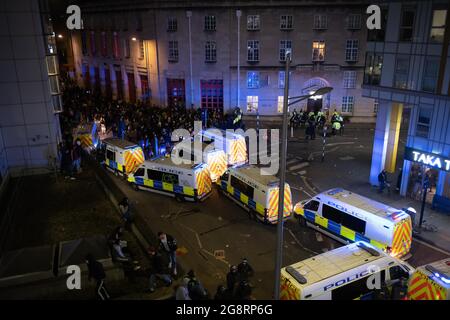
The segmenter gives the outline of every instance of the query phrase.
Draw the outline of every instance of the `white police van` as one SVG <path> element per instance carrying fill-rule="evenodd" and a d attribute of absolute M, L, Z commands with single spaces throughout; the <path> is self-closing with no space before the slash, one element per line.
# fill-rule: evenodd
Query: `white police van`
<path fill-rule="evenodd" d="M 361 241 L 367 242 L 387 252 L 396 257 L 404 257 L 409 253 L 412 241 L 412 227 L 411 216 L 403 210 L 393 208 L 389 206 L 346 190 L 338 188 L 335 188 L 316 195 L 311 199 L 306 200 L 296 204 L 294 208 L 294 212 L 298 217 L 302 223 L 307 225 L 345 244 L 350 242 Z"/>
<path fill-rule="evenodd" d="M 408 279 L 414 270 L 410 265 L 389 255 L 365 242 L 356 242 L 345 246 L 341 247 L 290 265 L 281 269 L 281 278 L 280 299 L 285 300 L 369 300 L 374 298 L 375 291 L 381 289 L 384 284 L 388 289 L 401 278 Z"/>

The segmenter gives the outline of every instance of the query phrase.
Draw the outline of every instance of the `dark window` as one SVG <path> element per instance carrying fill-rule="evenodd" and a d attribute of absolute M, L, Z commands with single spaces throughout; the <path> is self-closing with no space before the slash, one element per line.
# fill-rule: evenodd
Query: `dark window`
<path fill-rule="evenodd" d="M 383 42 L 384 42 L 385 38 L 385 30 L 386 30 L 388 14 L 388 10 L 382 8 L 381 11 L 381 29 L 368 30 L 368 41 Z"/>
<path fill-rule="evenodd" d="M 415 10 L 411 8 L 403 8 L 402 12 L 400 30 L 399 41 L 412 41 L 413 35 L 413 31 L 415 16 Z"/>
<path fill-rule="evenodd" d="M 372 289 L 369 289 L 367 285 L 367 279 L 369 276 L 365 277 L 351 283 L 343 285 L 332 291 L 332 300 L 351 300 L 356 299 L 362 296 L 368 295 L 372 292 Z M 385 281 L 385 272 L 383 269 L 381 272 L 381 282 Z"/>
<path fill-rule="evenodd" d="M 324 204 L 322 209 L 322 213 L 323 217 L 333 221 L 339 224 L 341 224 L 342 220 L 342 214 L 344 213 L 339 210 L 325 204 Z"/>
<path fill-rule="evenodd" d="M 428 138 L 430 129 L 432 114 L 433 110 L 429 107 L 420 107 L 419 109 L 419 113 L 416 130 L 416 136 L 426 138 Z"/>
<path fill-rule="evenodd" d="M 235 188 L 245 195 L 252 199 L 253 199 L 254 194 L 254 190 L 253 188 L 242 181 L 233 176 L 231 176 L 231 185 L 234 189 Z"/>
<path fill-rule="evenodd" d="M 306 205 L 305 203 L 304 209 L 314 211 L 318 211 L 320 203 L 319 202 L 315 200 L 313 200 L 309 201 Z"/>
<path fill-rule="evenodd" d="M 342 216 L 342 225 L 358 233 L 363 234 L 365 233 L 366 222 L 360 219 L 355 217 L 348 214 L 343 213 Z"/>
<path fill-rule="evenodd" d="M 86 31 L 81 31 L 81 35 L 82 51 L 83 55 L 87 55 L 88 51 L 87 46 L 87 38 Z"/>
<path fill-rule="evenodd" d="M 115 161 L 115 153 L 113 151 L 109 150 L 108 149 L 106 155 L 107 159 L 108 159 L 112 161 Z"/>
<path fill-rule="evenodd" d="M 143 168 L 139 168 L 134 174 L 134 176 L 139 177 L 143 177 L 145 173 L 145 169 Z"/>
<path fill-rule="evenodd" d="M 223 181 L 228 182 L 229 177 L 229 173 L 227 170 L 221 177 L 220 179 Z"/>
<path fill-rule="evenodd" d="M 394 266 L 389 269 L 390 276 L 390 280 L 395 280 L 404 277 L 408 278 L 409 277 L 408 273 L 399 266 L 397 265 L 398 266 Z"/>
<path fill-rule="evenodd" d="M 147 170 L 148 179 L 152 180 L 161 181 L 162 181 L 162 177 L 163 173 L 159 171 L 148 169 Z"/>

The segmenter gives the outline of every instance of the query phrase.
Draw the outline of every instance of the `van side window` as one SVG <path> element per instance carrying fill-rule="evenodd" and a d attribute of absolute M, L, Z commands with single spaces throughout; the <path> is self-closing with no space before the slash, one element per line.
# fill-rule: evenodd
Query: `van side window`
<path fill-rule="evenodd" d="M 403 277 L 404 277 L 408 278 L 409 276 L 407 272 L 403 270 L 400 266 L 394 266 L 389 269 L 390 277 L 390 279 L 393 280 L 399 279 Z"/>
<path fill-rule="evenodd" d="M 145 169 L 143 168 L 139 168 L 134 174 L 134 176 L 139 177 L 143 177 L 145 173 Z"/>
<path fill-rule="evenodd" d="M 163 173 L 159 171 L 148 169 L 147 170 L 148 179 L 152 180 L 161 181 L 162 181 L 162 177 Z"/>
<path fill-rule="evenodd" d="M 229 173 L 227 170 L 221 177 L 220 179 L 223 181 L 229 182 L 228 181 L 229 177 Z"/>
<path fill-rule="evenodd" d="M 345 213 L 343 213 L 342 216 L 342 225 L 352 230 L 361 234 L 364 234 L 365 232 L 366 225 L 366 221 L 362 220 L 358 218 Z"/>
<path fill-rule="evenodd" d="M 109 150 L 107 150 L 106 154 L 106 158 L 112 161 L 115 161 L 115 153 L 113 151 Z"/>
<path fill-rule="evenodd" d="M 343 212 L 328 205 L 324 204 L 323 203 L 322 213 L 323 217 L 333 221 L 339 224 L 341 224 L 342 220 L 342 216 Z"/>
<path fill-rule="evenodd" d="M 304 205 L 304 209 L 313 211 L 317 212 L 319 208 L 320 203 L 319 202 L 315 200 L 312 200 L 310 201 Z"/>
<path fill-rule="evenodd" d="M 351 300 L 359 298 L 366 295 L 370 294 L 373 290 L 368 288 L 367 284 L 367 280 L 369 276 L 380 276 L 380 283 L 383 283 L 385 280 L 385 270 L 381 270 L 381 272 L 375 273 L 348 284 L 344 284 L 336 289 L 332 290 L 332 300 Z"/>
<path fill-rule="evenodd" d="M 233 176 L 231 176 L 231 185 L 234 189 L 235 188 L 250 198 L 253 199 L 254 194 L 254 190 L 253 188 L 242 181 Z"/>

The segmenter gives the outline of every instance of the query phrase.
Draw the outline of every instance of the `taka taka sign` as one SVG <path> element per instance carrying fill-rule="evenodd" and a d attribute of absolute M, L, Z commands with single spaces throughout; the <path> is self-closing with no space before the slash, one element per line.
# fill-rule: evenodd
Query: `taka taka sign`
<path fill-rule="evenodd" d="M 407 147 L 405 149 L 405 160 L 407 160 L 423 164 L 430 167 L 445 171 L 450 172 L 450 158 L 443 157 L 443 156 L 431 153 L 423 152 L 423 151 Z"/>

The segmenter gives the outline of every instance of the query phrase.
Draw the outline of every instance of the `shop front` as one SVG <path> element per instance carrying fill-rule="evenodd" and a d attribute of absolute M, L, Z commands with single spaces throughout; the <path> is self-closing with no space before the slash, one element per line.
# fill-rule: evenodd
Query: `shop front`
<path fill-rule="evenodd" d="M 405 192 L 406 196 L 419 201 L 422 201 L 424 188 L 427 186 L 426 202 L 432 204 L 435 195 L 441 196 L 450 199 L 450 158 L 437 154 L 409 147 L 405 147 L 404 159 L 406 163 L 405 168 L 406 168 L 407 180 L 406 188 L 402 188 Z"/>

